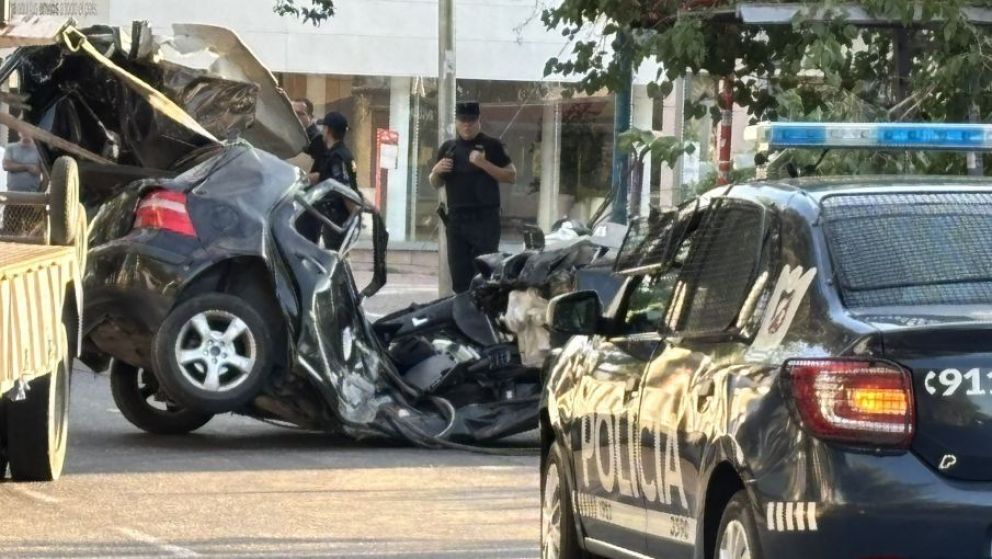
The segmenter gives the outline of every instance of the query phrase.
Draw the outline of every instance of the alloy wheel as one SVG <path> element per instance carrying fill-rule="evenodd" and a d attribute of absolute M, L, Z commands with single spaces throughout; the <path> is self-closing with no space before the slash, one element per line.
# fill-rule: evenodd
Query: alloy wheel
<path fill-rule="evenodd" d="M 242 384 L 249 376 L 256 362 L 258 350 L 254 335 L 243 320 L 231 313 L 218 310 L 208 310 L 195 315 L 182 327 L 175 343 L 175 357 L 186 380 L 199 389 L 209 392 L 220 393 L 230 391 Z"/>
<path fill-rule="evenodd" d="M 559 559 L 561 546 L 562 523 L 560 488 L 558 466 L 553 460 L 548 467 L 545 482 L 545 489 L 542 506 L 542 522 L 541 555 L 542 559 Z"/>
<path fill-rule="evenodd" d="M 751 553 L 746 531 L 744 525 L 738 520 L 732 520 L 727 525 L 721 538 L 719 559 L 751 559 Z"/>

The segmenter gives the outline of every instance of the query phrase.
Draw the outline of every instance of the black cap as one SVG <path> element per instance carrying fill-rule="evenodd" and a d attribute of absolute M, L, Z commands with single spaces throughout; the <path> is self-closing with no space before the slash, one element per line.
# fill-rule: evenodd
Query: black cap
<path fill-rule="evenodd" d="M 339 112 L 333 111 L 326 114 L 324 118 L 317 121 L 317 124 L 326 127 L 339 136 L 348 130 L 348 120 Z"/>
<path fill-rule="evenodd" d="M 465 102 L 460 102 L 456 104 L 456 117 L 462 117 L 477 118 L 480 116 L 481 112 L 479 103 L 475 101 L 469 101 Z"/>

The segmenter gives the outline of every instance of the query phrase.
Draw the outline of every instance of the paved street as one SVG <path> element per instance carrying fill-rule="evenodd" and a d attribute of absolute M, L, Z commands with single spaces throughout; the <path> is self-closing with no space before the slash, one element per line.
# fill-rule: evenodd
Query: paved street
<path fill-rule="evenodd" d="M 539 512 L 537 456 L 500 457 L 451 451 L 431 451 L 380 443 L 359 443 L 273 427 L 233 416 L 219 417 L 193 435 L 175 438 L 146 435 L 129 425 L 114 407 L 107 378 L 84 371 L 74 375 L 71 445 L 66 474 L 57 484 L 0 484 L 0 508 L 5 514 L 0 529 L 0 557 L 152 557 L 240 556 L 255 557 L 536 558 Z M 368 313 L 381 314 L 411 302 L 433 299 L 433 277 L 391 276 L 389 288 L 366 304 Z M 532 432 L 509 442 L 509 446 L 533 445 L 536 437 Z"/>

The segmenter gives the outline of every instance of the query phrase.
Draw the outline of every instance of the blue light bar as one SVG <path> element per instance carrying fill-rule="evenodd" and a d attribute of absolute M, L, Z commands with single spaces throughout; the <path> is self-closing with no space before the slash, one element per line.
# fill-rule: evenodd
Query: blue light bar
<path fill-rule="evenodd" d="M 965 151 L 992 151 L 992 125 L 974 124 L 890 123 L 807 123 L 790 122 L 786 123 L 764 123 L 749 127 L 744 136 L 749 140 L 757 142 L 759 151 L 793 148 L 838 149 L 940 150 Z"/>

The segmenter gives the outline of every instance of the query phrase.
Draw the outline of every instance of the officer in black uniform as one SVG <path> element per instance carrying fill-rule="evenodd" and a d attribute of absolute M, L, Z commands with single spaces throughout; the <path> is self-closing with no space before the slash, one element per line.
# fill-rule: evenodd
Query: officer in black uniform
<path fill-rule="evenodd" d="M 357 192 L 359 189 L 357 181 L 357 167 L 352 154 L 344 142 L 348 128 L 348 122 L 340 112 L 330 112 L 316 124 L 323 127 L 323 138 L 326 149 L 314 163 L 310 176 L 311 183 L 315 184 L 331 179 L 350 187 Z M 343 199 L 336 197 L 329 201 L 324 201 L 316 206 L 324 215 L 339 225 L 343 225 L 351 215 L 353 208 L 349 208 Z M 334 231 L 324 228 L 322 235 L 325 247 L 336 250 L 344 239 Z"/>
<path fill-rule="evenodd" d="M 351 187 L 358 192 L 357 175 L 357 167 L 352 154 L 344 142 L 349 127 L 347 119 L 340 112 L 329 112 L 324 118 L 316 123 L 324 129 L 323 136 L 326 149 L 319 160 L 314 162 L 310 177 L 313 184 L 329 179 L 333 179 Z"/>
<path fill-rule="evenodd" d="M 500 183 L 512 183 L 516 181 L 516 170 L 502 142 L 481 132 L 480 107 L 477 102 L 457 103 L 456 112 L 458 137 L 445 142 L 439 149 L 436 163 L 430 175 L 430 183 L 437 188 L 445 187 L 447 194 L 447 210 L 446 233 L 448 258 L 453 290 L 458 293 L 467 291 L 475 273 L 473 262 L 477 256 L 497 252 L 500 238 Z"/>

